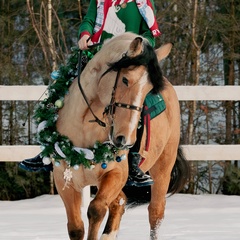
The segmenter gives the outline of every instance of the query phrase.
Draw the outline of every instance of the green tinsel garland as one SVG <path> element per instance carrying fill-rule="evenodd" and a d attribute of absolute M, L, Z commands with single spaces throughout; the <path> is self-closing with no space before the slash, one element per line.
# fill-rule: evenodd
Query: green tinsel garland
<path fill-rule="evenodd" d="M 63 101 L 64 97 L 68 92 L 70 86 L 77 75 L 77 69 L 79 50 L 78 48 L 72 48 L 72 53 L 69 57 L 66 64 L 61 66 L 58 71 L 52 73 L 56 75 L 52 77 L 56 79 L 48 88 L 48 92 L 49 96 L 40 103 L 35 111 L 34 116 L 35 121 L 38 126 L 37 141 L 41 144 L 42 156 L 47 158 L 50 157 L 55 159 L 55 163 L 64 158 L 56 150 L 56 142 L 62 153 L 66 156 L 64 160 L 71 166 L 83 165 L 85 167 L 89 168 L 93 162 L 96 163 L 103 163 L 114 160 L 114 156 L 117 152 L 117 150 L 113 145 L 97 142 L 96 143 L 93 148 L 89 148 L 91 149 L 94 155 L 94 159 L 91 161 L 87 160 L 85 154 L 83 151 L 78 152 L 74 150 L 74 146 L 70 140 L 65 136 L 60 135 L 56 128 L 56 122 L 58 118 L 58 111 L 63 105 Z M 94 55 L 97 50 L 95 48 L 95 52 L 85 51 L 83 53 L 83 60 L 87 61 L 91 59 Z"/>

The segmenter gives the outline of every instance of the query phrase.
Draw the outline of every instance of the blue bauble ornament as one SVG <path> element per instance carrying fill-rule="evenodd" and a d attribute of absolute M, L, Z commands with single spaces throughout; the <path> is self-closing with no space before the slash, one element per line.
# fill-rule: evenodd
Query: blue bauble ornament
<path fill-rule="evenodd" d="M 61 166 L 60 165 L 60 162 L 57 161 L 53 164 L 57 167 Z"/>
<path fill-rule="evenodd" d="M 43 151 L 45 148 L 45 146 L 43 145 L 40 146 L 41 151 Z"/>
<path fill-rule="evenodd" d="M 51 77 L 53 80 L 57 80 L 57 79 L 59 76 L 59 72 L 58 71 L 54 71 L 51 73 Z"/>
<path fill-rule="evenodd" d="M 102 163 L 101 166 L 104 170 L 105 169 L 107 168 L 107 164 L 106 163 Z"/>
<path fill-rule="evenodd" d="M 121 162 L 122 158 L 119 156 L 117 156 L 116 159 L 117 162 Z"/>

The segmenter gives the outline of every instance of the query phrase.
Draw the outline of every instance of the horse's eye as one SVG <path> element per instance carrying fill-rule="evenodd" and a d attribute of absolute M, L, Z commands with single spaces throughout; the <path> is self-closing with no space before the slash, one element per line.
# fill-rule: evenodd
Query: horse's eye
<path fill-rule="evenodd" d="M 125 85 L 128 86 L 128 79 L 124 77 L 123 76 L 122 80 Z"/>

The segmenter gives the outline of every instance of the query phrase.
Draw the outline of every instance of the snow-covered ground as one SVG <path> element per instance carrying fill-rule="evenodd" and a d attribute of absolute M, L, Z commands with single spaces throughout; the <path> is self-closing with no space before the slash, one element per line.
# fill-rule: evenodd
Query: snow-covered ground
<path fill-rule="evenodd" d="M 177 194 L 167 199 L 167 203 L 164 220 L 161 227 L 159 239 L 164 240 L 240 240 L 240 196 L 208 195 L 191 195 Z M 32 199 L 17 201 L 0 201 L 0 240 L 64 240 L 68 239 L 66 227 L 66 218 L 65 209 L 59 195 L 45 195 Z M 147 210 L 147 204 L 131 208 L 127 208 L 122 220 L 121 227 L 118 236 L 118 240 L 145 240 L 149 239 L 149 230 Z M 85 225 L 87 229 L 86 207 L 82 208 Z"/>

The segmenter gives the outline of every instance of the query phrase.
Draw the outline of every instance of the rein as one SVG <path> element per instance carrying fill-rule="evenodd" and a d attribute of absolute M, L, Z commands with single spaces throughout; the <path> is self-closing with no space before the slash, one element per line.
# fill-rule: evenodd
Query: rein
<path fill-rule="evenodd" d="M 92 114 L 95 119 L 93 120 L 88 121 L 91 122 L 97 122 L 100 126 L 105 127 L 106 127 L 106 124 L 97 117 L 94 113 L 89 103 L 86 95 L 81 85 L 80 80 L 80 75 L 82 71 L 81 67 L 82 51 L 81 49 L 80 52 L 78 60 L 78 86 L 88 107 Z M 88 47 L 91 48 L 101 45 L 100 44 L 102 43 L 97 43 L 99 44 L 95 44 Z"/>

